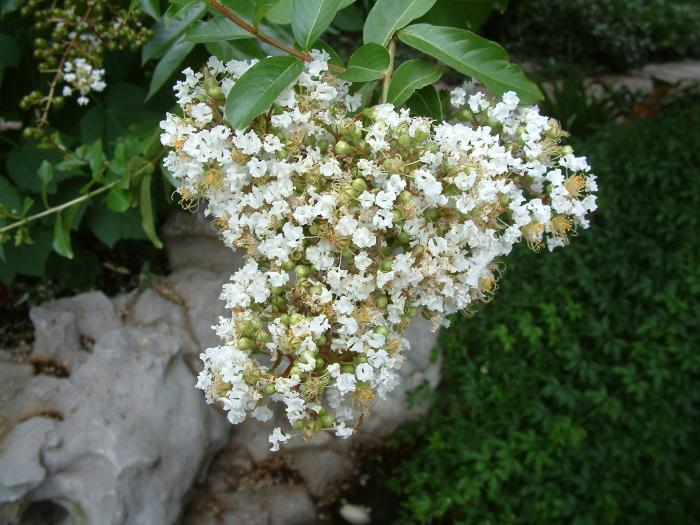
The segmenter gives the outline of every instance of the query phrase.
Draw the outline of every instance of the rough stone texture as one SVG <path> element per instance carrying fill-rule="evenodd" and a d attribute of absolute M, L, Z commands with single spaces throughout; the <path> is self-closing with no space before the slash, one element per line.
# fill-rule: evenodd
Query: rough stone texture
<path fill-rule="evenodd" d="M 41 374 L 27 378 L 26 365 L 14 364 L 24 375 L 20 391 L 11 389 L 13 417 L 24 420 L 6 433 L 0 448 L 0 504 L 4 521 L 10 522 L 9 509 L 17 516 L 34 502 L 54 502 L 65 509 L 69 523 L 106 524 L 170 524 L 178 519 L 184 498 L 201 469 L 226 441 L 230 426 L 214 408 L 203 405 L 200 393 L 193 388 L 194 377 L 183 358 L 183 340 L 159 330 L 123 327 L 111 302 L 101 294 L 87 294 L 59 301 L 34 309 L 31 316 L 37 323 L 36 358 L 61 360 L 70 374 L 67 378 Z M 88 347 L 83 343 L 87 337 L 97 342 Z"/>
<path fill-rule="evenodd" d="M 100 524 L 175 524 L 188 501 L 182 521 L 185 525 L 303 525 L 316 523 L 317 517 L 311 496 L 321 498 L 355 473 L 352 448 L 376 444 L 417 411 L 406 409 L 407 392 L 426 381 L 434 387 L 439 379 L 439 364 L 429 361 L 437 337 L 421 319 L 407 334 L 413 346 L 402 372 L 403 382 L 387 400 L 378 401 L 358 434 L 347 441 L 323 432 L 310 441 L 295 438 L 277 454 L 270 453 L 267 435 L 284 420 L 281 412 L 265 424 L 252 419 L 232 428 L 218 408 L 205 405 L 202 393 L 194 388 L 195 374 L 201 367 L 197 356 L 205 347 L 220 344 L 211 327 L 226 310 L 219 298 L 222 284 L 242 265 L 242 259 L 223 246 L 206 219 L 179 213 L 167 223 L 163 235 L 174 272 L 143 291 L 137 290 L 110 300 L 97 291 L 33 308 L 30 314 L 37 333 L 30 364 L 0 360 L 0 523 L 15 523 L 27 505 L 40 500 L 24 514 L 41 516 L 47 503 L 70 523 Z M 47 523 L 46 518 L 25 518 L 21 523 Z"/>

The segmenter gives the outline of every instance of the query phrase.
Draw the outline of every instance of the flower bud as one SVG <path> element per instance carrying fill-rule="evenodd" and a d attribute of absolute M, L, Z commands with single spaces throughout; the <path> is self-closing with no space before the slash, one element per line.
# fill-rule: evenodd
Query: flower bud
<path fill-rule="evenodd" d="M 311 274 L 311 270 L 309 266 L 305 265 L 297 265 L 294 269 L 295 273 L 298 278 L 303 278 L 307 277 Z"/>
<path fill-rule="evenodd" d="M 392 270 L 393 264 L 393 258 L 387 258 L 382 261 L 381 266 L 382 271 L 386 272 L 390 272 Z"/>
<path fill-rule="evenodd" d="M 360 192 L 362 192 L 367 189 L 367 185 L 364 179 L 358 178 L 357 178 L 353 180 L 352 184 L 351 184 L 354 189 Z"/>
<path fill-rule="evenodd" d="M 384 308 L 388 305 L 389 301 L 388 297 L 384 294 L 379 294 L 375 299 L 375 301 L 378 307 L 383 308 Z"/>
<path fill-rule="evenodd" d="M 335 422 L 335 418 L 331 415 L 329 414 L 325 414 L 320 417 L 319 421 L 321 428 L 328 428 L 333 426 Z"/>
<path fill-rule="evenodd" d="M 274 383 L 269 383 L 265 388 L 265 394 L 269 395 L 273 395 L 276 391 L 276 388 Z"/>
<path fill-rule="evenodd" d="M 343 140 L 339 140 L 335 145 L 335 152 L 340 155 L 347 155 L 352 151 L 352 147 L 346 142 Z"/>
<path fill-rule="evenodd" d="M 400 243 L 405 244 L 409 243 L 411 239 L 411 236 L 405 231 L 403 230 L 397 235 L 397 239 Z"/>
<path fill-rule="evenodd" d="M 245 337 L 240 337 L 236 342 L 237 347 L 241 350 L 250 350 L 254 348 L 254 344 L 253 343 L 249 338 Z"/>

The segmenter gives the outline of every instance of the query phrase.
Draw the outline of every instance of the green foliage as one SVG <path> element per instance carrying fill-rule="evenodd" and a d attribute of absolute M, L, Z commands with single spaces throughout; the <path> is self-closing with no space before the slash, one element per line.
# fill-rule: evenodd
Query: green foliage
<path fill-rule="evenodd" d="M 379 79 L 383 74 L 390 62 L 390 56 L 387 50 L 379 44 L 369 43 L 360 47 L 353 53 L 349 59 L 347 69 L 339 75 L 340 78 L 352 82 L 365 82 Z"/>
<path fill-rule="evenodd" d="M 399 32 L 399 38 L 408 45 L 439 60 L 459 72 L 472 77 L 479 81 L 492 91 L 499 95 L 511 90 L 517 92 L 523 104 L 531 104 L 540 101 L 543 96 L 537 85 L 527 79 L 520 67 L 510 62 L 508 54 L 502 47 L 467 30 L 448 27 L 439 27 L 426 24 L 416 24 L 407 27 Z"/>
<path fill-rule="evenodd" d="M 296 57 L 286 56 L 266 58 L 257 63 L 242 75 L 231 90 L 227 99 L 225 109 L 225 115 L 228 121 L 238 128 L 246 128 L 252 123 L 254 119 L 267 110 L 275 99 L 300 75 L 303 69 L 303 62 Z"/>
<path fill-rule="evenodd" d="M 405 523 L 587 523 L 692 523 L 699 514 L 700 453 L 695 445 L 700 439 L 700 279 L 697 268 L 700 263 L 696 232 L 700 230 L 700 96 L 679 100 L 656 118 L 624 125 L 610 124 L 580 146 L 600 176 L 600 206 L 592 227 L 559 252 L 534 256 L 523 249 L 511 257 L 496 300 L 472 318 L 454 318 L 452 327 L 440 336 L 444 357 L 442 386 L 431 397 L 429 415 L 401 429 L 398 442 L 413 449 L 393 480 L 392 488 L 404 498 Z"/>
<path fill-rule="evenodd" d="M 700 56 L 700 3 L 693 0 L 513 0 L 506 15 L 493 19 L 489 29 L 489 35 L 501 42 L 513 52 L 546 66 L 552 66 L 559 70 L 574 67 L 579 71 L 584 68 L 592 72 L 633 68 L 650 62 Z"/>

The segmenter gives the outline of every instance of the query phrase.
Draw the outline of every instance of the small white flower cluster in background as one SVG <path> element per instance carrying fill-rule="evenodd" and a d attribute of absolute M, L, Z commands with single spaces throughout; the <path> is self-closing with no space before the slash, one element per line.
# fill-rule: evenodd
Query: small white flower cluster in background
<path fill-rule="evenodd" d="M 63 68 L 63 79 L 66 84 L 63 88 L 62 95 L 67 97 L 72 95 L 75 89 L 78 93 L 77 103 L 82 106 L 89 104 L 88 94 L 92 91 L 99 92 L 104 91 L 106 84 L 103 79 L 104 75 L 104 69 L 95 68 L 83 58 L 78 58 L 72 61 L 65 61 Z"/>
<path fill-rule="evenodd" d="M 184 71 L 186 78 L 174 86 L 183 117 L 169 114 L 162 124 L 162 143 L 170 150 L 164 163 L 178 182 L 184 203 L 206 202 L 205 213 L 215 221 L 227 246 L 245 250 L 248 262 L 224 285 L 221 297 L 232 312 L 214 327 L 224 343 L 203 353 L 204 369 L 197 380 L 208 401 L 222 405 L 232 423 L 240 423 L 249 415 L 264 421 L 272 417 L 271 402 L 283 403 L 290 428 L 276 428 L 269 438 L 274 450 L 294 435 L 331 431 L 342 437 L 350 436 L 376 396 L 383 397 L 395 387 L 410 343 L 401 335 L 417 314 L 430 319 L 435 329 L 447 324 L 446 316 L 489 299 L 495 291 L 500 259 L 523 239 L 533 248 L 564 246 L 577 229 L 588 227 L 587 213 L 595 209 L 595 180 L 584 158 L 574 156 L 570 147 L 559 145 L 564 134 L 556 121 L 540 115 L 537 107 L 520 107 L 517 95 L 508 92 L 499 100 L 458 87 L 450 96 L 461 121 L 438 123 L 384 103 L 358 112 L 361 100 L 348 92 L 349 85 L 327 72 L 327 54 L 316 51 L 302 74 L 248 130 L 233 129 L 223 117 L 227 92 L 254 62 L 210 60 L 203 72 Z"/>

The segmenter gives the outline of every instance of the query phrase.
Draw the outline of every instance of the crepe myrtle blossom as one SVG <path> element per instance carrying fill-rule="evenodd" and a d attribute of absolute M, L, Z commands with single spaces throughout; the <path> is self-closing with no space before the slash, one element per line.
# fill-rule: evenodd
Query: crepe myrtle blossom
<path fill-rule="evenodd" d="M 77 103 L 82 106 L 89 104 L 89 99 L 87 96 L 91 91 L 100 92 L 104 90 L 107 84 L 103 81 L 104 73 L 104 69 L 95 68 L 83 58 L 77 58 L 72 61 L 66 61 L 63 67 L 63 72 L 62 76 L 63 80 L 66 84 L 63 88 L 62 93 L 63 96 L 71 96 L 75 90 L 78 94 Z"/>
<path fill-rule="evenodd" d="M 523 241 L 535 250 L 565 246 L 579 229 L 589 227 L 588 213 L 596 209 L 596 180 L 585 160 L 560 142 L 566 135 L 555 120 L 542 116 L 537 107 L 522 107 L 513 92 L 498 99 L 475 90 L 471 84 L 456 89 L 451 97 L 458 120 L 438 123 L 387 103 L 358 111 L 358 100 L 349 94 L 348 84 L 329 73 L 326 53 L 316 51 L 302 74 L 248 130 L 234 129 L 223 117 L 227 92 L 254 62 L 224 62 L 212 57 L 201 73 L 187 68 L 174 89 L 183 115 L 168 114 L 162 124 L 162 143 L 169 151 L 164 163 L 176 179 L 180 196 L 185 205 L 202 201 L 205 213 L 216 225 L 226 246 L 245 251 L 247 262 L 224 286 L 221 296 L 230 312 L 215 328 L 223 345 L 205 350 L 197 385 L 204 391 L 208 402 L 221 405 L 234 424 L 250 415 L 263 421 L 272 417 L 272 404 L 282 404 L 288 422 L 269 436 L 273 451 L 297 434 L 309 438 L 321 430 L 350 437 L 376 397 L 385 397 L 399 382 L 398 372 L 410 347 L 402 334 L 418 313 L 432 322 L 433 329 L 448 325 L 447 315 L 470 310 L 493 296 L 500 273 L 499 259 L 509 254 L 515 244 Z"/>

